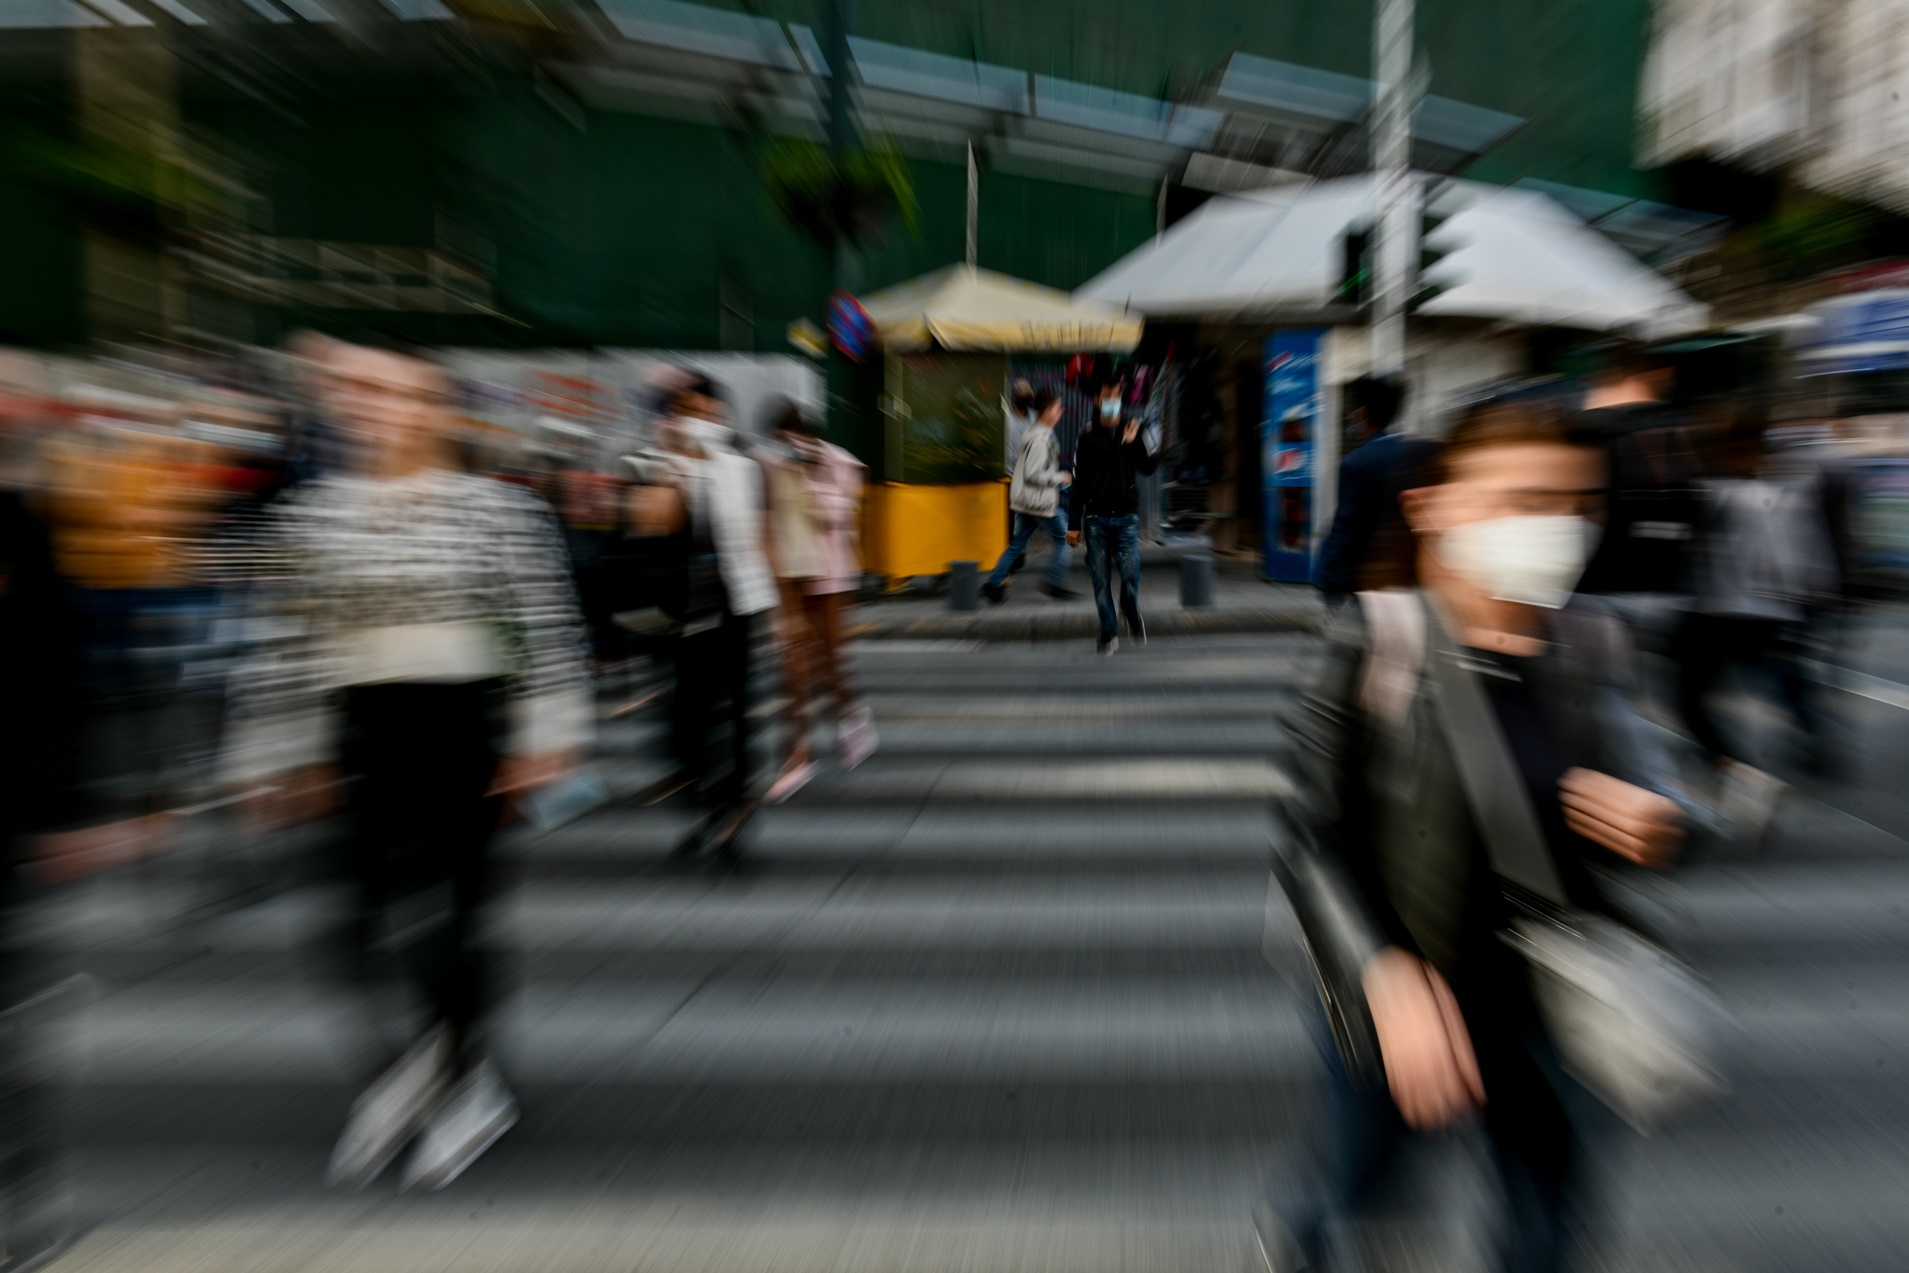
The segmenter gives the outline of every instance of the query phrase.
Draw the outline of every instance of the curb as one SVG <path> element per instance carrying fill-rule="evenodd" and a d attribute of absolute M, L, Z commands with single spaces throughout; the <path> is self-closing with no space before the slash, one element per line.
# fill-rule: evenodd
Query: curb
<path fill-rule="evenodd" d="M 848 625 L 845 635 L 852 639 L 871 640 L 916 639 L 949 639 L 1007 643 L 1055 640 L 1093 640 L 1098 634 L 1098 620 L 1093 613 L 1070 612 L 1051 614 L 976 613 L 948 614 L 910 619 L 871 619 Z M 1145 614 L 1149 635 L 1162 637 L 1220 634 L 1317 632 L 1322 616 L 1310 609 L 1253 609 L 1174 610 Z"/>

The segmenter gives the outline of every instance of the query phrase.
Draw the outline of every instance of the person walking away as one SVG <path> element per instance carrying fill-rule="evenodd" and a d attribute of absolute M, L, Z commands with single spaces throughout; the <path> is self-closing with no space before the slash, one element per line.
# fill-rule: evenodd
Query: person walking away
<path fill-rule="evenodd" d="M 1138 491 L 1135 476 L 1155 472 L 1159 458 L 1147 448 L 1138 418 L 1124 418 L 1121 380 L 1112 376 L 1101 384 L 1095 405 L 1097 423 L 1078 439 L 1071 496 L 1074 514 L 1066 540 L 1071 547 L 1086 535 L 1089 570 L 1099 618 L 1097 653 L 1110 656 L 1118 649 L 1118 622 L 1124 617 L 1130 638 L 1143 646 L 1147 637 L 1139 606 Z M 1111 574 L 1118 571 L 1122 590 L 1117 611 L 1112 597 Z"/>
<path fill-rule="evenodd" d="M 858 534 L 864 467 L 848 452 L 827 442 L 818 424 L 787 399 L 772 404 L 767 418 L 776 444 L 768 465 L 772 555 L 782 602 L 788 746 L 782 771 L 765 798 L 772 804 L 786 800 L 810 780 L 816 770 L 809 754 L 814 711 L 824 691 L 829 695 L 838 732 L 838 752 L 845 767 L 856 768 L 878 745 L 871 712 L 854 694 L 842 657 L 842 631 L 845 606 L 860 584 Z"/>
<path fill-rule="evenodd" d="M 1414 545 L 1398 503 L 1409 476 L 1418 470 L 1435 444 L 1430 439 L 1403 435 L 1393 430 L 1404 401 L 1404 387 L 1389 379 L 1364 375 L 1345 385 L 1346 420 L 1351 436 L 1361 439 L 1339 464 L 1335 518 L 1319 553 L 1313 581 L 1330 607 L 1342 604 L 1353 592 L 1397 586 L 1412 578 Z"/>
<path fill-rule="evenodd" d="M 1256 1255 L 1265 1269 L 1319 1268 L 1330 1224 L 1354 1217 L 1382 1180 L 1407 1134 L 1432 1134 L 1476 1115 L 1484 1123 L 1509 1214 L 1496 1267 L 1526 1273 L 1560 1269 L 1584 1163 L 1553 1045 L 1532 998 L 1527 966 L 1502 936 L 1515 913 L 1492 867 L 1490 811 L 1471 808 L 1460 748 L 1489 744 L 1450 729 L 1445 678 L 1468 680 L 1522 785 L 1542 844 L 1574 906 L 1602 910 L 1589 865 L 1664 865 L 1684 838 L 1688 811 L 1673 795 L 1670 762 L 1625 704 L 1628 675 L 1624 626 L 1599 603 L 1567 603 L 1585 560 L 1603 479 L 1598 451 L 1572 442 L 1557 417 L 1488 403 L 1458 421 L 1430 479 L 1406 492 L 1405 514 L 1418 542 L 1419 589 L 1368 595 L 1335 615 L 1323 662 L 1294 719 L 1300 750 L 1300 795 L 1291 807 L 1291 857 L 1309 855 L 1343 883 L 1334 964 L 1347 969 L 1337 1006 L 1368 1013 L 1377 1041 L 1374 1067 L 1352 1066 L 1327 1043 L 1332 1140 L 1326 1163 L 1304 1191 L 1275 1193 L 1255 1214 Z M 1419 616 L 1417 657 L 1405 658 L 1402 616 Z M 1309 931 L 1312 950 L 1330 944 Z"/>
<path fill-rule="evenodd" d="M 693 786 L 707 813 L 675 850 L 686 858 L 708 849 L 727 862 L 735 859 L 741 834 L 754 811 L 749 720 L 751 651 L 755 619 L 777 605 L 776 581 L 770 565 L 763 470 L 756 460 L 731 449 L 720 392 L 708 377 L 692 372 L 679 382 L 658 432 L 665 460 L 644 466 L 645 484 L 631 491 L 632 522 L 644 536 L 672 536 L 681 546 L 682 569 L 676 599 L 667 606 L 680 626 L 675 640 L 676 686 L 671 731 L 679 770 L 656 787 L 656 798 Z M 718 754 L 718 741 L 727 732 L 727 759 Z"/>
<path fill-rule="evenodd" d="M 1749 751 L 1742 739 L 1728 737 L 1711 701 L 1729 669 L 1735 668 L 1765 679 L 1799 728 L 1811 752 L 1821 743 L 1821 719 L 1813 710 L 1798 660 L 1785 656 L 1787 645 L 1801 639 L 1812 614 L 1831 602 L 1836 591 L 1835 551 L 1820 494 L 1806 478 L 1781 479 L 1764 472 L 1764 428 L 1759 410 L 1754 405 L 1742 407 L 1713 451 L 1717 475 L 1703 483 L 1709 511 L 1697 542 L 1694 595 L 1676 642 L 1680 713 L 1717 778 L 1716 810 L 1747 843 L 1758 844 L 1768 834 L 1786 787 L 1779 779 L 1745 759 Z"/>
<path fill-rule="evenodd" d="M 517 1106 L 488 1052 L 485 1030 L 497 989 L 481 926 L 494 884 L 490 846 L 503 799 L 556 781 L 573 768 L 593 733 L 594 702 L 587 672 L 587 647 L 555 518 L 532 494 L 455 468 L 446 380 L 434 365 L 403 352 L 341 344 L 331 352 L 332 402 L 367 462 L 363 475 L 330 475 L 302 485 L 280 505 L 260 547 L 257 595 L 271 635 L 239 676 L 227 742 L 226 775 L 250 800 L 256 823 L 271 828 L 327 809 L 342 778 L 355 902 L 346 953 L 369 991 L 394 975 L 423 1002 L 426 1024 L 358 1096 L 330 1160 L 333 1185 L 361 1189 L 412 1144 L 402 1181 L 407 1190 L 433 1190 L 450 1183 L 517 1120 Z"/>
<path fill-rule="evenodd" d="M 1034 398 L 1035 424 L 1024 434 L 1015 465 L 1008 499 L 1014 522 L 1009 544 L 982 587 L 982 595 L 996 605 L 1005 599 L 1005 586 L 1013 565 L 1022 559 L 1033 534 L 1044 529 L 1053 543 L 1052 557 L 1041 589 L 1047 596 L 1073 601 L 1079 595 L 1066 587 L 1068 560 L 1068 522 L 1060 493 L 1073 482 L 1072 474 L 1060 467 L 1055 429 L 1062 415 L 1062 401 L 1056 392 L 1044 388 Z"/>

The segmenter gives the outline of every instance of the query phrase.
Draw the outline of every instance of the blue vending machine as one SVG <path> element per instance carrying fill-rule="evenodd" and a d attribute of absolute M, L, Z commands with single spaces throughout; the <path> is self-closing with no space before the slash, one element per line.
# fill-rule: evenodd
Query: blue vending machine
<path fill-rule="evenodd" d="M 1279 329 L 1265 344 L 1264 407 L 1261 428 L 1263 482 L 1263 570 L 1266 578 L 1277 582 L 1310 583 L 1313 565 L 1313 497 L 1316 463 L 1316 441 L 1322 416 L 1319 383 L 1319 351 L 1324 328 Z"/>

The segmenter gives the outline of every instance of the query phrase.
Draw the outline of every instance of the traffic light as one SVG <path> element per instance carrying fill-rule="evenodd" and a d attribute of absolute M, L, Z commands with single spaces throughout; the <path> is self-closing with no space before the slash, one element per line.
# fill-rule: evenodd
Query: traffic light
<path fill-rule="evenodd" d="M 1448 276 L 1450 271 L 1440 268 L 1444 257 L 1456 246 L 1442 230 L 1451 213 L 1440 207 L 1437 200 L 1427 200 L 1421 210 L 1418 235 L 1419 253 L 1415 287 L 1405 306 L 1407 313 L 1414 312 L 1444 291 L 1456 281 Z"/>
<path fill-rule="evenodd" d="M 1340 275 L 1335 297 L 1336 303 L 1361 308 L 1370 302 L 1371 278 L 1370 255 L 1373 237 L 1368 226 L 1349 227 L 1342 238 L 1342 257 Z"/>

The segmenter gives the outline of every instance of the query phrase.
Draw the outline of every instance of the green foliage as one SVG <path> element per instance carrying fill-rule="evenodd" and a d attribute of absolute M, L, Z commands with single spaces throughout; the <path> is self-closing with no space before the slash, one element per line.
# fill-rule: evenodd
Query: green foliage
<path fill-rule="evenodd" d="M 1771 216 L 1745 229 L 1742 246 L 1762 257 L 1780 276 L 1803 277 L 1852 264 L 1868 255 L 1867 244 L 1880 226 L 1874 211 L 1827 196 L 1800 192 L 1785 200 Z"/>
<path fill-rule="evenodd" d="M 918 235 L 920 212 L 907 162 L 892 146 L 876 145 L 838 153 L 812 141 L 776 138 L 761 148 L 761 166 L 765 189 L 778 212 L 789 225 L 826 247 L 841 239 L 856 245 L 879 239 L 891 219 L 898 213 L 911 235 Z"/>

